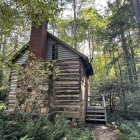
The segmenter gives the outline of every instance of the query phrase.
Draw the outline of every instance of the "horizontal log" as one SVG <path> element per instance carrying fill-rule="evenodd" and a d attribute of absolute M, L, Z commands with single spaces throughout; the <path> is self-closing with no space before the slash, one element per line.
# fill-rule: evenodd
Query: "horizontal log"
<path fill-rule="evenodd" d="M 73 90 L 71 91 L 66 91 L 58 92 L 60 91 L 54 93 L 58 95 L 61 94 L 65 95 L 69 94 L 73 95 L 74 94 L 79 94 L 79 91 L 74 92 Z"/>
<path fill-rule="evenodd" d="M 80 107 L 79 102 L 55 102 L 54 105 L 57 106 L 55 105 L 60 106 L 58 105 L 65 107 L 66 106 L 67 107 L 71 106 L 69 107 L 73 106 L 76 107 Z"/>
<path fill-rule="evenodd" d="M 60 75 L 63 74 L 79 74 L 79 70 L 76 70 L 72 71 L 69 70 L 65 71 L 60 71 Z M 59 75 L 59 74 L 58 73 L 58 75 Z"/>
<path fill-rule="evenodd" d="M 15 76 L 12 75 L 10 79 L 18 79 L 18 75 L 13 75 Z"/>
<path fill-rule="evenodd" d="M 15 89 L 10 89 L 11 92 L 13 92 L 17 93 L 17 88 Z"/>
<path fill-rule="evenodd" d="M 73 87 L 71 88 L 75 87 L 79 87 L 81 85 L 77 84 L 73 83 L 75 84 L 70 83 L 72 84 L 69 84 L 65 83 L 67 84 L 61 83 L 63 84 L 55 84 L 55 88 L 61 87 L 59 88 L 64 87 Z"/>
<path fill-rule="evenodd" d="M 53 68 L 59 68 L 57 69 L 61 70 L 74 69 L 79 69 L 79 65 L 71 65 L 67 66 L 56 66 Z"/>
<path fill-rule="evenodd" d="M 74 87 L 75 88 L 69 87 L 61 87 L 59 88 L 55 87 L 55 91 L 64 91 L 64 89 L 67 93 L 68 90 L 73 90 L 74 91 L 80 89 L 77 87 L 78 88 Z"/>
<path fill-rule="evenodd" d="M 72 59 L 68 59 L 62 60 L 58 60 L 54 63 L 71 63 L 75 62 L 79 63 L 79 59 L 74 59 L 76 58 Z"/>
<path fill-rule="evenodd" d="M 65 111 L 56 111 L 54 112 L 61 113 L 70 113 L 75 114 L 79 114 L 79 110 L 75 111 L 63 110 Z"/>
<path fill-rule="evenodd" d="M 67 106 L 76 105 L 80 102 L 55 102 L 54 105 L 58 105 Z"/>
<path fill-rule="evenodd" d="M 59 97 L 63 97 L 67 98 L 70 97 L 70 98 L 74 97 L 78 97 L 79 99 L 79 95 L 55 95 L 55 98 Z"/>
<path fill-rule="evenodd" d="M 74 108 L 72 109 L 76 108 L 80 108 L 80 104 L 71 104 L 67 105 L 67 104 L 60 105 L 54 104 L 54 107 L 57 108 Z"/>
<path fill-rule="evenodd" d="M 15 87 L 10 87 L 10 90 L 16 90 L 17 88 L 17 86 L 13 86 Z"/>
<path fill-rule="evenodd" d="M 15 89 L 16 87 L 17 89 L 17 85 L 12 84 L 10 87 Z"/>
<path fill-rule="evenodd" d="M 15 106 L 15 102 L 14 104 L 12 103 L 8 103 L 8 108 L 14 108 Z"/>
<path fill-rule="evenodd" d="M 72 81 L 73 82 L 78 81 L 79 83 L 79 78 L 73 78 L 73 76 L 70 80 L 70 78 L 56 78 L 55 81 L 57 82 L 58 81 L 63 82 Z"/>
<path fill-rule="evenodd" d="M 66 77 L 66 78 L 70 77 L 73 78 L 71 77 L 75 78 L 73 77 L 79 78 L 80 74 L 74 73 L 76 74 L 60 74 L 62 73 L 58 74 L 57 78 L 58 77 L 62 77 L 62 78 Z"/>
<path fill-rule="evenodd" d="M 10 76 L 18 76 L 18 73 L 16 72 L 12 72 L 11 71 Z"/>
<path fill-rule="evenodd" d="M 79 103 L 79 100 L 55 100 L 55 103 L 53 104 L 67 104 L 67 105 L 71 104 L 75 104 Z"/>
<path fill-rule="evenodd" d="M 17 70 L 11 70 L 10 74 L 16 73 L 17 74 L 18 74 Z"/>
<path fill-rule="evenodd" d="M 79 81 L 55 81 L 55 85 L 60 85 L 58 84 L 63 85 L 67 85 L 65 84 L 72 85 L 79 84 Z"/>
<path fill-rule="evenodd" d="M 19 80 L 17 79 L 11 79 L 11 83 L 17 82 Z"/>
<path fill-rule="evenodd" d="M 60 107 L 56 107 L 55 109 L 54 107 L 54 111 L 59 111 L 72 112 L 79 112 L 79 107 L 73 108 L 66 107 L 64 108 Z"/>
<path fill-rule="evenodd" d="M 10 95 L 9 94 L 8 99 L 12 98 L 16 98 L 16 94 L 14 95 Z"/>
<path fill-rule="evenodd" d="M 68 96 L 70 95 L 62 97 L 61 96 L 59 97 L 60 96 L 55 96 L 55 100 L 73 100 L 71 101 L 75 100 L 79 100 L 79 96 L 76 96 L 72 97 L 74 96 L 70 97 Z"/>
<path fill-rule="evenodd" d="M 59 66 L 57 67 L 62 66 L 69 66 L 74 65 L 72 66 L 77 65 L 79 64 L 77 63 L 73 63 L 75 62 L 71 63 L 67 64 L 69 63 L 57 63 L 53 66 Z"/>
<path fill-rule="evenodd" d="M 78 60 L 79 62 L 79 58 L 67 58 L 69 59 L 61 60 L 56 60 L 59 61 L 65 61 L 74 60 Z"/>
<path fill-rule="evenodd" d="M 63 93 L 61 92 L 65 93 L 63 92 L 67 93 L 70 92 L 68 93 L 73 92 L 78 92 L 79 94 L 79 89 L 74 90 L 76 89 L 68 89 L 62 90 L 64 89 L 58 89 L 60 90 L 55 90 L 56 95 L 58 93 Z"/>
<path fill-rule="evenodd" d="M 15 99 L 9 99 L 8 102 L 10 104 L 15 104 L 16 100 L 15 102 Z"/>

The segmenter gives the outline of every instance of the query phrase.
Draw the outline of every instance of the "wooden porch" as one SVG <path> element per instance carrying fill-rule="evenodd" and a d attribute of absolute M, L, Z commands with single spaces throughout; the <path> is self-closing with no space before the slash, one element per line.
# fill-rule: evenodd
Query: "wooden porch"
<path fill-rule="evenodd" d="M 87 102 L 86 113 L 86 121 L 99 122 L 105 122 L 105 123 L 107 122 L 106 107 L 105 97 L 103 96 L 88 96 Z"/>

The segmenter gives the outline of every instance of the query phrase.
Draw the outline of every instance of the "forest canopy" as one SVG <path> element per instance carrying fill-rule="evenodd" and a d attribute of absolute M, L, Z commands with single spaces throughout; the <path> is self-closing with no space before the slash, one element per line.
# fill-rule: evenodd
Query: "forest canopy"
<path fill-rule="evenodd" d="M 108 2 L 103 14 L 100 13 L 99 9 L 97 9 L 94 1 L 86 0 L 73 0 L 75 1 L 62 0 L 58 1 L 54 0 L 34 0 L 30 1 L 26 0 L 2 0 L 0 3 L 0 73 L 0 86 L 5 88 L 7 88 L 8 77 L 10 66 L 9 61 L 16 52 L 25 44 L 29 41 L 30 31 L 30 27 L 34 21 L 38 25 L 48 21 L 48 30 L 60 38 L 64 41 L 78 50 L 86 54 L 92 64 L 94 70 L 94 74 L 91 79 L 91 90 L 92 94 L 97 94 L 106 95 L 108 99 L 110 106 L 110 110 L 114 111 L 116 109 L 132 109 L 137 110 L 138 102 L 136 99 L 140 98 L 139 91 L 140 54 L 139 43 L 139 22 L 138 20 L 139 12 L 136 8 L 135 1 L 127 0 L 115 0 L 112 2 Z M 70 13 L 66 14 L 68 10 Z"/>

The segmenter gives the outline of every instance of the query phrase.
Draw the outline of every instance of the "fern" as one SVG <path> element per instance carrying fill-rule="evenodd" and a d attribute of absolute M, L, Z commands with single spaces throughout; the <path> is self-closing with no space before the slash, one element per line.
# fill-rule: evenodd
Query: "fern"
<path fill-rule="evenodd" d="M 83 129 L 85 130 L 83 130 L 79 128 L 73 128 L 68 126 L 69 121 L 65 120 L 63 117 L 59 116 L 56 117 L 54 121 L 54 123 L 49 121 L 47 116 L 40 116 L 33 119 L 29 115 L 25 114 L 15 115 L 7 115 L 3 112 L 0 112 L 0 140 L 89 140 L 91 139 L 89 130 Z"/>

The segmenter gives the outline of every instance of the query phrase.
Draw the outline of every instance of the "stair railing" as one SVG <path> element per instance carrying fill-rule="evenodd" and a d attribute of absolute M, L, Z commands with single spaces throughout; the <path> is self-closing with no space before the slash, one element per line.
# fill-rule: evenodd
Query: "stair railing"
<path fill-rule="evenodd" d="M 103 96 L 102 95 L 103 107 L 106 108 L 106 106 L 105 97 Z"/>
<path fill-rule="evenodd" d="M 87 105 L 90 106 L 100 106 L 106 108 L 106 106 L 105 97 L 103 96 L 88 96 L 88 101 Z"/>

